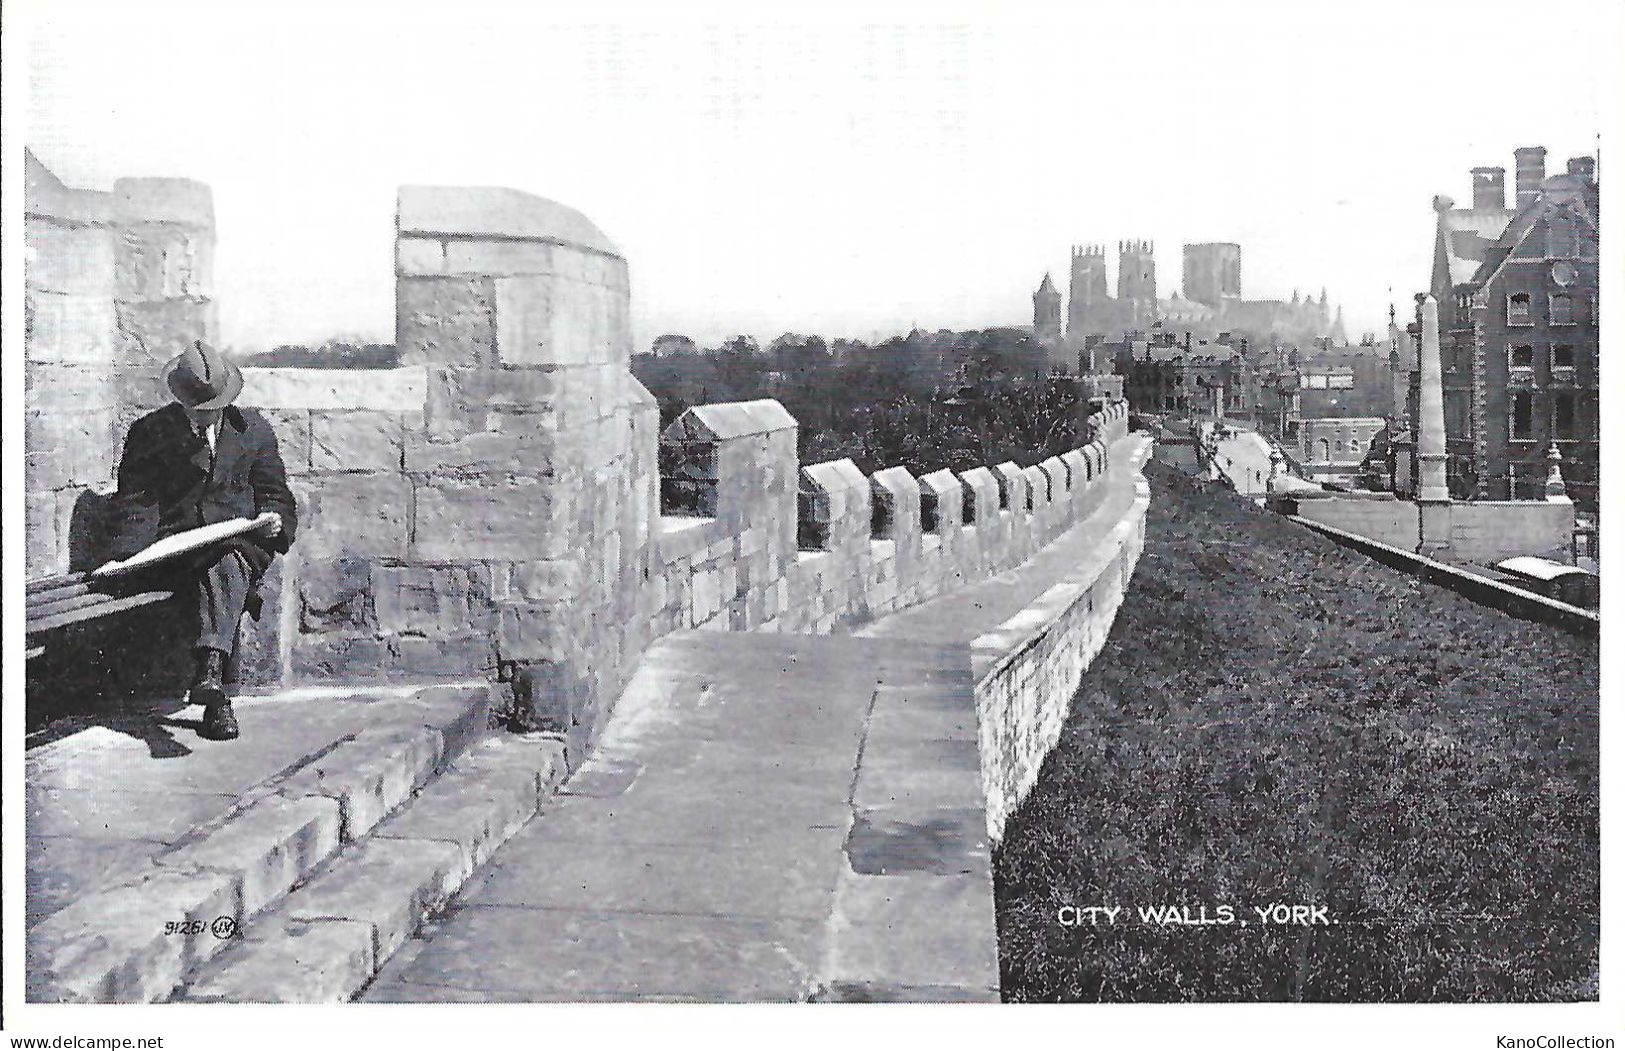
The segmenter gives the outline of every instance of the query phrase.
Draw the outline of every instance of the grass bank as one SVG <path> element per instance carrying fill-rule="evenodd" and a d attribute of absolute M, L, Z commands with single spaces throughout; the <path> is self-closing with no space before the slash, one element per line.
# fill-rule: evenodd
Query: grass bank
<path fill-rule="evenodd" d="M 1598 644 L 1495 612 L 1370 561 L 1225 492 L 1208 492 L 1166 465 L 1151 464 L 1152 499 L 1145 552 L 1108 643 L 1083 682 L 1065 731 L 994 857 L 1002 978 L 1006 999 L 1032 1001 L 1523 1001 L 1594 999 L 1598 991 Z M 1255 908 L 1307 906 L 1286 922 L 1268 922 Z M 1167 906 L 1188 924 L 1143 919 L 1140 910 Z"/>

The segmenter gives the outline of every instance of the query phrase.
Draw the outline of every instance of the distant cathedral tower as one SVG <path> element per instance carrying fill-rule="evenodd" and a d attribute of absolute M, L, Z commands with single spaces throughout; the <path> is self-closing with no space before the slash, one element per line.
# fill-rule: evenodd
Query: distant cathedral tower
<path fill-rule="evenodd" d="M 1035 337 L 1040 343 L 1048 345 L 1057 344 L 1061 341 L 1062 334 L 1061 323 L 1061 306 L 1062 298 L 1052 281 L 1050 274 L 1046 272 L 1040 285 L 1033 296 L 1033 328 Z"/>
<path fill-rule="evenodd" d="M 1109 309 L 1110 294 L 1106 271 L 1104 245 L 1073 246 L 1072 254 L 1066 334 L 1069 341 L 1081 344 L 1092 323 Z"/>
<path fill-rule="evenodd" d="M 1130 324 L 1137 329 L 1147 329 L 1157 318 L 1157 293 L 1153 242 L 1137 240 L 1119 243 L 1118 296 L 1130 318 Z"/>
<path fill-rule="evenodd" d="M 1235 243 L 1211 242 L 1185 245 L 1183 252 L 1183 283 L 1184 297 L 1216 308 L 1226 299 L 1239 299 L 1241 294 L 1240 271 L 1240 245 Z"/>

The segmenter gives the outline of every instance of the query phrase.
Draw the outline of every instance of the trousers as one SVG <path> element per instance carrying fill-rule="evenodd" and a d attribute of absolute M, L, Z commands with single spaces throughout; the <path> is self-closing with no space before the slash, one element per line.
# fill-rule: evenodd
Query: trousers
<path fill-rule="evenodd" d="M 215 559 L 200 566 L 196 579 L 196 592 L 199 630 L 195 647 L 219 650 L 229 657 L 234 653 L 241 619 L 251 586 L 250 570 L 244 558 L 236 550 L 226 549 Z"/>

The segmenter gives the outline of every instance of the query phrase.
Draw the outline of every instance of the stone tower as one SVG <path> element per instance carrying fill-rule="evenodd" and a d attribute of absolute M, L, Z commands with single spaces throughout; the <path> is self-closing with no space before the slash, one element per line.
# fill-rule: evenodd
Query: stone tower
<path fill-rule="evenodd" d="M 1059 343 L 1062 337 L 1061 320 L 1061 296 L 1052 281 L 1050 274 L 1046 272 L 1040 285 L 1033 296 L 1034 309 L 1033 316 L 1033 328 L 1035 337 L 1039 342 L 1047 345 Z"/>
<path fill-rule="evenodd" d="M 1240 298 L 1240 244 L 1216 242 L 1185 245 L 1183 251 L 1183 292 L 1184 298 L 1216 307 L 1224 300 Z"/>
<path fill-rule="evenodd" d="M 1092 323 L 1100 322 L 1108 308 L 1110 299 L 1103 245 L 1099 245 L 1073 246 L 1072 253 L 1066 334 L 1069 341 L 1080 342 L 1089 333 Z"/>
<path fill-rule="evenodd" d="M 1156 319 L 1157 301 L 1154 249 L 1154 242 L 1142 240 L 1119 242 L 1118 296 L 1131 326 L 1138 329 L 1148 328 Z"/>

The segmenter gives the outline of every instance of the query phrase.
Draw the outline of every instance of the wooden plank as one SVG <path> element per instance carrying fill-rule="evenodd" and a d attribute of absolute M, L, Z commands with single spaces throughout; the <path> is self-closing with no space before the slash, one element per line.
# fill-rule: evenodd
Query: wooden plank
<path fill-rule="evenodd" d="M 31 595 L 36 593 L 79 583 L 85 580 L 89 574 L 82 572 L 69 574 L 52 576 L 26 581 L 25 586 L 25 593 Z"/>
<path fill-rule="evenodd" d="M 55 629 L 167 600 L 173 596 L 173 591 L 152 591 L 111 599 L 105 604 L 77 609 L 44 617 L 38 620 L 28 619 L 25 626 L 26 633 L 30 635 Z"/>
<path fill-rule="evenodd" d="M 90 584 L 82 582 L 64 585 L 48 590 L 26 594 L 26 601 L 30 612 L 41 605 L 53 604 L 75 597 L 90 594 L 92 589 Z"/>
<path fill-rule="evenodd" d="M 26 616 L 29 621 L 39 620 L 52 615 L 108 603 L 116 600 L 120 596 L 101 592 L 90 592 L 87 585 L 83 590 L 77 593 L 60 595 L 56 592 L 45 593 L 39 596 L 29 598 L 26 603 Z"/>

